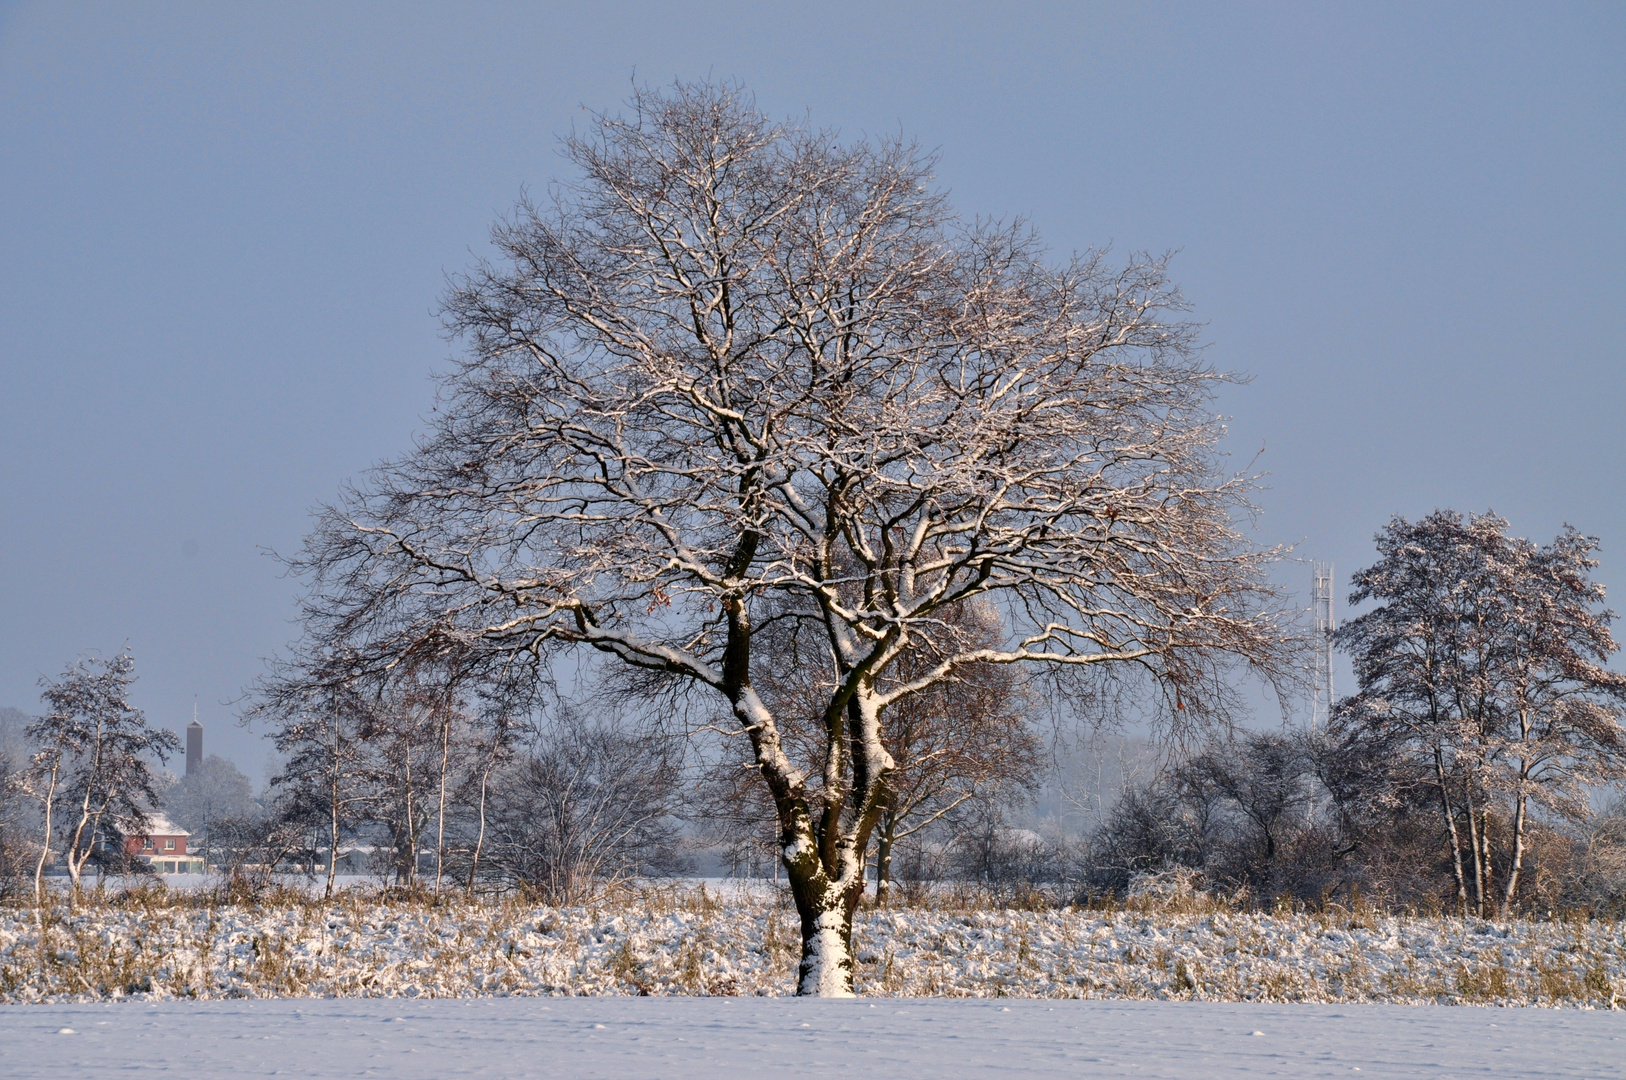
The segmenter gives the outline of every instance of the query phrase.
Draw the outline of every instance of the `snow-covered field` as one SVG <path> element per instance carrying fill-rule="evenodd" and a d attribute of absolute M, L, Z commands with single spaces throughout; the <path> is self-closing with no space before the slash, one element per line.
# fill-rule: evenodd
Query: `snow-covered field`
<path fill-rule="evenodd" d="M 59 907 L 42 950 L 31 910 L 0 910 L 0 1002 L 51 1002 L 288 997 L 427 997 L 665 995 L 775 996 L 790 993 L 798 946 L 796 915 L 771 891 L 736 890 L 721 900 L 714 892 L 672 885 L 596 906 L 564 909 L 517 903 L 393 903 L 353 891 L 331 905 L 225 906 L 153 892 L 116 903 L 92 903 L 69 917 Z M 856 931 L 859 989 L 865 995 L 895 997 L 1069 998 L 1276 1002 L 1512 1004 L 1604 1008 L 1626 1003 L 1626 928 L 1615 922 L 1491 922 L 1359 915 L 906 909 L 862 913 Z"/>
<path fill-rule="evenodd" d="M 641 1078 L 727 1080 L 788 1075 L 804 1080 L 828 1077 L 1247 1077 L 1593 1078 L 1626 1076 L 1626 1014 L 1616 1011 L 1476 1009 L 1156 1002 L 710 999 L 507 999 L 449 1001 L 307 1000 L 68 1004 L 0 1009 L 0 1076 L 57 1079 L 113 1075 L 246 1078 L 278 1075 L 317 1078 L 388 1076 L 398 1080 L 456 1077 Z"/>

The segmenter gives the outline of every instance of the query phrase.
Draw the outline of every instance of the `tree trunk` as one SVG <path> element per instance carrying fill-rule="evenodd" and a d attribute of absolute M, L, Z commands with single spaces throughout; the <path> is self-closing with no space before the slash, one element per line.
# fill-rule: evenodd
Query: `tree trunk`
<path fill-rule="evenodd" d="M 406 850 L 403 863 L 398 867 L 398 884 L 409 887 L 417 884 L 417 852 L 418 842 L 413 795 L 413 781 L 411 765 L 411 745 L 409 740 L 403 749 L 404 761 L 405 839 Z"/>
<path fill-rule="evenodd" d="M 876 906 L 881 907 L 886 906 L 890 892 L 891 869 L 895 838 L 898 821 L 895 813 L 889 809 L 883 813 L 877 837 L 876 884 Z"/>
<path fill-rule="evenodd" d="M 730 627 L 723 665 L 732 709 L 750 741 L 758 768 L 773 798 L 780 828 L 780 851 L 801 921 L 802 949 L 796 992 L 799 996 L 844 997 L 854 995 L 854 963 L 851 944 L 853 915 L 865 890 L 868 842 L 886 804 L 888 777 L 895 764 L 880 739 L 881 707 L 870 676 L 861 672 L 845 672 L 842 688 L 823 718 L 826 731 L 823 806 L 815 825 L 803 773 L 788 759 L 773 714 L 749 683 L 750 623 L 744 607 L 736 602 L 727 605 Z M 755 548 L 749 537 L 745 553 Z"/>
<path fill-rule="evenodd" d="M 450 716 L 449 711 L 442 719 L 442 756 L 440 764 L 438 807 L 435 891 L 438 895 L 441 890 L 444 866 L 444 836 L 447 790 L 447 775 L 449 762 Z"/>
<path fill-rule="evenodd" d="M 340 809 L 338 785 L 339 784 L 337 759 L 335 759 L 330 791 L 330 848 L 326 886 L 324 899 L 331 900 L 335 887 L 337 861 L 339 854 L 340 832 Z"/>
<path fill-rule="evenodd" d="M 1473 856 L 1476 914 L 1483 919 L 1485 911 L 1486 885 L 1484 879 L 1484 870 L 1480 838 L 1479 821 L 1472 797 L 1470 781 L 1465 780 L 1465 806 L 1469 829 L 1470 846 Z"/>
<path fill-rule="evenodd" d="M 798 969 L 796 992 L 797 996 L 850 997 L 855 995 L 855 967 L 852 948 L 852 918 L 856 903 L 833 888 L 819 890 L 810 883 L 799 883 L 795 868 L 786 863 L 801 921 L 802 951 Z"/>
<path fill-rule="evenodd" d="M 1522 863 L 1525 850 L 1525 834 L 1527 822 L 1528 785 L 1533 765 L 1529 758 L 1521 756 L 1519 760 L 1519 776 L 1520 786 L 1515 801 L 1512 829 L 1512 852 L 1509 872 L 1500 907 L 1503 919 L 1509 917 L 1522 869 Z M 1527 705 L 1519 710 L 1521 742 L 1528 747 L 1532 732 L 1532 711 Z"/>
<path fill-rule="evenodd" d="M 797 996 L 846 997 L 855 995 L 852 943 L 852 917 L 867 885 L 865 874 L 867 843 L 880 812 L 879 803 L 869 798 L 856 799 L 859 810 L 849 828 L 834 836 L 820 838 L 802 795 L 800 777 L 790 768 L 782 772 L 765 766 L 762 770 L 774 794 L 781 821 L 780 853 L 800 919 L 803 944 L 796 989 Z M 773 754 L 778 748 L 770 742 L 757 752 L 773 766 L 789 763 Z M 867 788 L 866 778 L 861 777 L 855 787 Z M 890 759 L 883 759 L 883 769 L 890 768 Z"/>
<path fill-rule="evenodd" d="M 330 847 L 327 878 L 324 899 L 331 900 L 334 892 L 340 837 L 342 749 L 339 728 L 339 720 L 336 715 L 333 719 L 333 738 L 330 761 Z"/>
<path fill-rule="evenodd" d="M 1439 747 L 1434 747 L 1437 782 L 1440 794 L 1442 811 L 1453 858 L 1453 866 L 1457 888 L 1460 914 L 1466 916 L 1468 901 L 1464 869 L 1462 864 L 1460 836 L 1451 804 L 1443 763 L 1443 757 Z"/>
<path fill-rule="evenodd" d="M 35 880 L 36 906 L 42 909 L 44 904 L 43 871 L 49 855 L 53 824 L 54 797 L 57 788 L 60 765 L 60 760 L 52 768 L 44 804 L 44 836 L 41 853 L 36 867 Z"/>
<path fill-rule="evenodd" d="M 65 853 L 65 857 L 70 876 L 70 911 L 75 907 L 81 894 L 82 871 L 88 862 L 93 849 L 96 831 L 93 814 L 89 806 L 90 795 L 87 791 L 80 821 L 73 832 Z M 90 846 L 81 855 L 81 850 L 87 825 L 90 826 Z"/>
<path fill-rule="evenodd" d="M 476 843 L 473 850 L 467 886 L 467 892 L 471 898 L 474 894 L 478 866 L 483 850 L 483 842 L 486 830 L 487 797 L 489 776 L 496 761 L 496 745 L 494 740 L 492 752 L 482 772 L 478 805 L 479 822 Z"/>
<path fill-rule="evenodd" d="M 1513 826 L 1512 859 L 1501 905 L 1501 914 L 1503 918 L 1509 917 L 1522 868 L 1522 861 L 1525 849 L 1525 834 L 1527 810 L 1527 797 L 1521 793 L 1516 799 Z"/>

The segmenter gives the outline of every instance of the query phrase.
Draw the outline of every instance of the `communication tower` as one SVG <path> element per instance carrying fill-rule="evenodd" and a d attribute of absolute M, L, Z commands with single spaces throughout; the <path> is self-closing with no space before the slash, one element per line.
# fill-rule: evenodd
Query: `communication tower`
<path fill-rule="evenodd" d="M 1312 566 L 1313 587 L 1314 651 L 1313 691 L 1310 726 L 1312 732 L 1325 731 L 1334 703 L 1332 660 L 1332 634 L 1335 628 L 1333 610 L 1334 573 L 1331 563 L 1314 562 Z"/>

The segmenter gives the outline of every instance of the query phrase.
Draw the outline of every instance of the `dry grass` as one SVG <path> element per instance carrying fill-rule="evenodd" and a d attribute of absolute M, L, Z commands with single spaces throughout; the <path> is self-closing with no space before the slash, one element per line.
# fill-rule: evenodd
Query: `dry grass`
<path fill-rule="evenodd" d="M 156 886 L 86 896 L 74 911 L 0 907 L 0 1001 L 307 996 L 461 996 L 563 994 L 778 994 L 790 992 L 799 953 L 798 918 L 782 893 L 663 882 L 625 887 L 578 907 L 558 909 L 521 897 L 470 900 L 459 894 L 348 890 L 327 904 L 293 888 L 255 894 L 175 892 Z M 1389 916 L 1357 900 L 1265 915 L 1205 896 L 1145 897 L 1064 910 L 1035 898 L 952 888 L 922 892 L 915 903 L 861 912 L 855 936 L 858 981 L 863 992 L 878 995 L 1102 997 L 1220 1000 L 1394 1002 L 1614 1007 L 1626 992 L 1626 935 L 1620 923 L 1573 918 L 1500 924 L 1423 915 Z"/>

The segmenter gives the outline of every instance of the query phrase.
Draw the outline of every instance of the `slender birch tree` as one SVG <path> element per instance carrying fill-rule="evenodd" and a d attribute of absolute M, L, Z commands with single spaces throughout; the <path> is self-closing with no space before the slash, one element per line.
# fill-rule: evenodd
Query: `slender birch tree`
<path fill-rule="evenodd" d="M 22 791 L 40 802 L 42 823 L 39 851 L 34 870 L 34 893 L 37 908 L 43 909 L 45 893 L 44 878 L 45 869 L 49 862 L 54 838 L 54 816 L 64 763 L 64 749 L 59 745 L 44 747 L 33 754 L 21 781 Z"/>
<path fill-rule="evenodd" d="M 491 783 L 494 771 L 512 758 L 514 727 L 506 713 L 498 711 L 492 716 L 476 749 L 474 766 L 466 776 L 460 791 L 461 803 L 472 806 L 474 821 L 474 834 L 465 889 L 470 898 L 474 895 L 487 840 L 490 812 Z"/>
<path fill-rule="evenodd" d="M 72 883 L 72 897 L 80 895 L 83 871 L 108 842 L 121 845 L 124 835 L 145 828 L 148 810 L 158 804 L 157 778 L 152 767 L 181 748 L 175 732 L 150 728 L 143 713 L 129 704 L 128 693 L 135 679 L 133 658 L 125 651 L 105 660 L 81 658 L 58 679 L 45 681 L 42 698 L 50 710 L 27 730 L 41 748 L 34 762 L 44 781 L 44 813 L 47 830 L 36 875 L 36 894 L 41 892 L 43 868 L 52 841 L 51 824 L 58 799 L 64 808 L 62 855 Z"/>
<path fill-rule="evenodd" d="M 715 696 L 744 734 L 778 817 L 780 853 L 802 921 L 798 993 L 842 996 L 853 991 L 852 915 L 864 890 L 869 840 L 888 802 L 895 761 L 883 735 L 883 713 L 977 665 L 1136 665 L 1188 722 L 1203 716 L 1202 687 L 1215 666 L 1236 660 L 1285 679 L 1284 624 L 1261 570 L 1274 554 L 1249 549 L 1233 521 L 1248 510 L 1246 481 L 1218 471 L 1212 391 L 1222 377 L 1203 363 L 1163 259 L 1136 257 L 1115 267 L 1098 251 L 1055 263 L 1025 226 L 961 222 L 931 180 L 932 159 L 903 139 L 844 140 L 833 132 L 767 119 L 737 87 L 685 84 L 634 94 L 624 115 L 599 115 L 563 145 L 576 177 L 517 207 L 491 234 L 497 256 L 455 281 L 444 302 L 448 329 L 466 345 L 419 447 L 371 474 L 323 512 L 293 567 L 308 579 L 307 652 L 341 643 L 357 677 L 380 678 L 449 649 L 510 658 L 581 648 Z M 764 662 L 756 636 L 781 616 L 817 626 L 834 672 L 819 719 L 818 804 L 756 682 Z M 973 599 L 999 610 L 1009 634 L 994 644 L 943 617 Z M 903 680 L 888 675 L 924 649 L 934 658 Z"/>

